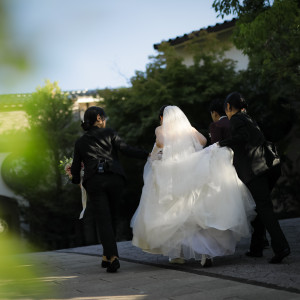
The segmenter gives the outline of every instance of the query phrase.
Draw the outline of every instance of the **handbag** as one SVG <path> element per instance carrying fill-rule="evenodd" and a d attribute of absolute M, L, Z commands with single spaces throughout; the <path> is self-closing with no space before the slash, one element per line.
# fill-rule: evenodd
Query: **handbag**
<path fill-rule="evenodd" d="M 253 151 L 254 152 L 256 157 L 260 160 L 260 159 L 265 161 L 265 165 L 261 164 L 262 165 L 257 167 L 262 169 L 257 173 L 262 172 L 263 172 L 274 167 L 279 165 L 280 163 L 280 158 L 277 149 L 276 145 L 273 142 L 265 140 L 264 142 Z M 256 122 L 249 118 L 242 118 L 242 120 L 246 121 L 247 124 L 249 128 L 255 128 L 261 131 L 259 127 L 256 123 Z"/>

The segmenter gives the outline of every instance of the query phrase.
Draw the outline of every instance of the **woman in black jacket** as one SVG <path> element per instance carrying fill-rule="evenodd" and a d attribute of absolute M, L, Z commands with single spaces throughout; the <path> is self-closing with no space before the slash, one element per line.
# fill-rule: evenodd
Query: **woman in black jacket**
<path fill-rule="evenodd" d="M 107 272 L 116 272 L 120 265 L 118 258 L 118 251 L 115 237 L 116 231 L 116 224 L 118 213 L 119 205 L 124 185 L 125 174 L 118 158 L 118 151 L 128 156 L 137 158 L 146 159 L 149 154 L 145 151 L 130 147 L 111 129 L 106 127 L 106 116 L 104 110 L 99 107 L 94 106 L 88 108 L 84 115 L 84 122 L 80 125 L 87 132 L 77 140 L 75 144 L 73 163 L 71 167 L 72 181 L 75 184 L 80 184 L 81 180 L 80 175 L 82 161 L 84 165 L 84 174 L 82 184 L 86 190 L 89 200 L 88 205 L 90 205 L 94 214 L 98 224 L 101 241 L 103 248 L 102 267 L 107 268 Z"/>
<path fill-rule="evenodd" d="M 233 163 L 239 177 L 246 185 L 249 189 L 255 201 L 258 215 L 252 223 L 254 231 L 252 235 L 250 250 L 245 255 L 252 257 L 261 257 L 263 253 L 264 243 L 264 232 L 266 228 L 270 235 L 271 239 L 271 244 L 274 254 L 269 263 L 280 263 L 282 259 L 290 254 L 290 250 L 289 245 L 282 231 L 279 223 L 274 213 L 270 195 L 272 189 L 275 183 L 273 171 L 280 169 L 279 164 L 274 170 L 271 166 L 272 162 L 266 152 L 266 141 L 264 136 L 260 129 L 257 125 L 243 110 L 247 108 L 247 104 L 239 93 L 235 92 L 228 95 L 225 101 L 225 111 L 230 121 L 231 138 L 220 141 L 219 144 L 222 147 L 226 146 L 231 148 L 234 152 L 234 156 Z"/>

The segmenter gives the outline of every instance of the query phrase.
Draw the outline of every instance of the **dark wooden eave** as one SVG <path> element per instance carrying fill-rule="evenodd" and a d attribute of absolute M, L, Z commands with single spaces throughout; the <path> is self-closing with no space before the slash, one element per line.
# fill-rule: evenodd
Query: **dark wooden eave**
<path fill-rule="evenodd" d="M 234 27 L 237 19 L 235 18 L 230 21 L 226 21 L 222 23 L 217 23 L 216 25 L 212 26 L 208 26 L 207 28 L 203 28 L 199 30 L 195 31 L 192 32 L 188 34 L 184 34 L 183 36 L 177 36 L 177 37 L 173 39 L 169 39 L 168 41 L 164 41 L 172 46 L 178 45 L 183 43 L 189 40 L 195 36 L 199 35 L 201 32 L 206 31 L 207 33 L 211 33 L 221 31 L 229 28 Z M 157 50 L 161 44 L 162 43 L 158 43 L 153 45 L 154 49 Z"/>

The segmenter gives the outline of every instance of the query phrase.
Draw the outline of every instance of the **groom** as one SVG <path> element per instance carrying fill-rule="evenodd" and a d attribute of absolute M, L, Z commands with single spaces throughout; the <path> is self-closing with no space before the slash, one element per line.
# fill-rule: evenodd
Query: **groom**
<path fill-rule="evenodd" d="M 209 128 L 209 132 L 211 140 L 211 144 L 218 142 L 221 140 L 225 139 L 230 137 L 230 123 L 228 118 L 226 115 L 224 108 L 224 100 L 219 99 L 215 99 L 211 102 L 210 107 L 210 109 L 211 117 L 213 121 L 214 122 L 210 124 Z"/>

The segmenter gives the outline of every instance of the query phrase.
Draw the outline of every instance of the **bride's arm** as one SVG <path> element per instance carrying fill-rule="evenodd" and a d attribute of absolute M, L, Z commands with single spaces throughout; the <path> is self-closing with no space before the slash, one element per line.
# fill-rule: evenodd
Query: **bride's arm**
<path fill-rule="evenodd" d="M 194 128 L 193 127 L 193 132 L 195 136 L 199 142 L 203 147 L 206 145 L 207 141 L 207 139 L 199 132 Z"/>
<path fill-rule="evenodd" d="M 156 146 L 159 148 L 163 148 L 163 142 L 162 129 L 160 125 L 159 128 L 158 126 L 155 130 L 156 140 Z"/>
<path fill-rule="evenodd" d="M 163 142 L 161 128 L 159 127 L 157 127 L 155 131 L 156 136 L 156 140 L 154 146 L 150 155 L 152 161 L 154 160 L 161 159 L 158 156 L 159 152 L 160 154 L 163 147 Z"/>

